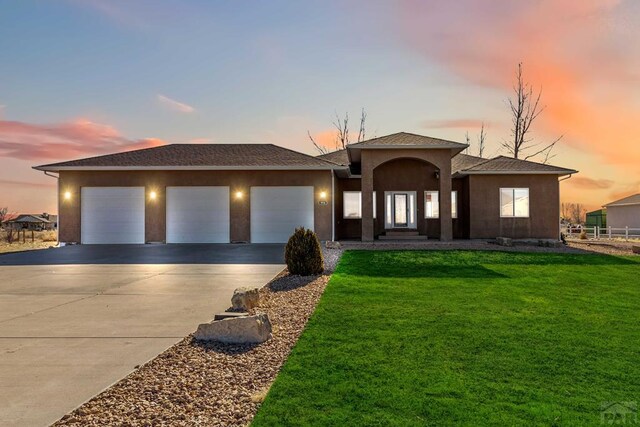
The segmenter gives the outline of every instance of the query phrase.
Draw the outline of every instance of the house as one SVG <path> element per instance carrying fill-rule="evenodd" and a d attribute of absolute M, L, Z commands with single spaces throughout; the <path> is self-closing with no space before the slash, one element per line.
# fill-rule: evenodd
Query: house
<path fill-rule="evenodd" d="M 606 204 L 603 206 L 606 210 L 607 218 L 607 225 L 613 228 L 623 228 L 627 227 L 635 229 L 640 229 L 640 193 Z"/>
<path fill-rule="evenodd" d="M 504 157 L 488 159 L 462 154 L 466 144 L 402 132 L 349 145 L 346 149 L 315 157 L 270 144 L 176 144 L 39 166 L 34 169 L 59 173 L 58 186 L 61 242 L 98 243 L 130 243 L 163 242 L 169 243 L 238 242 L 268 243 L 285 242 L 296 225 L 314 229 L 321 240 L 405 238 L 439 239 L 445 241 L 455 238 L 493 238 L 497 237 L 558 239 L 559 233 L 559 177 L 576 173 L 574 170 Z"/>
<path fill-rule="evenodd" d="M 5 222 L 8 227 L 14 230 L 23 230 L 23 229 L 36 231 L 49 230 L 53 230 L 57 228 L 57 215 L 50 215 L 46 213 L 41 214 L 23 214 L 19 215 L 13 219 Z"/>
<path fill-rule="evenodd" d="M 588 227 L 592 227 L 596 226 L 602 228 L 607 226 L 607 213 L 606 209 L 601 209 L 593 211 L 586 213 L 586 218 L 585 225 Z"/>

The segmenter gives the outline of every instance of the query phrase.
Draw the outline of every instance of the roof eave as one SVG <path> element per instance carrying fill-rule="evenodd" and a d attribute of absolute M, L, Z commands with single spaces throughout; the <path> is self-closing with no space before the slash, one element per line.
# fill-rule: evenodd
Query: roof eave
<path fill-rule="evenodd" d="M 557 175 L 559 176 L 572 175 L 579 172 L 575 170 L 549 171 L 481 171 L 463 170 L 457 172 L 452 175 L 452 177 L 460 177 L 470 175 Z"/>
<path fill-rule="evenodd" d="M 59 172 L 60 171 L 116 171 L 159 170 L 334 170 L 347 168 L 344 166 L 327 164 L 320 166 L 58 166 L 52 165 L 34 166 L 33 169 L 41 171 Z"/>

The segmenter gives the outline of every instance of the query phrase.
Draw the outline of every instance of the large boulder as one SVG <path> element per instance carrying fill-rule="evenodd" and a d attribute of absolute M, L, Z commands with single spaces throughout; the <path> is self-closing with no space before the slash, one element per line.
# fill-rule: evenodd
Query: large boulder
<path fill-rule="evenodd" d="M 258 314 L 251 316 L 229 318 L 204 324 L 200 324 L 194 335 L 196 340 L 207 341 L 217 341 L 225 343 L 240 344 L 252 344 L 265 342 L 271 337 L 272 327 L 267 314 Z"/>
<path fill-rule="evenodd" d="M 259 304 L 260 295 L 259 294 L 259 289 L 255 288 L 239 288 L 235 290 L 231 300 L 233 310 L 238 310 L 247 311 L 255 307 Z"/>
<path fill-rule="evenodd" d="M 496 239 L 496 243 L 501 246 L 512 247 L 513 245 L 513 241 L 511 238 L 503 237 L 497 237 Z"/>
<path fill-rule="evenodd" d="M 640 246 L 634 246 L 636 245 L 632 246 L 632 252 L 635 254 L 640 254 Z"/>
<path fill-rule="evenodd" d="M 538 241 L 538 245 L 542 247 L 555 248 L 560 248 L 564 246 L 563 242 L 559 240 L 551 239 L 541 239 Z"/>
<path fill-rule="evenodd" d="M 341 243 L 337 241 L 326 241 L 325 243 L 325 247 L 328 249 L 341 249 Z"/>

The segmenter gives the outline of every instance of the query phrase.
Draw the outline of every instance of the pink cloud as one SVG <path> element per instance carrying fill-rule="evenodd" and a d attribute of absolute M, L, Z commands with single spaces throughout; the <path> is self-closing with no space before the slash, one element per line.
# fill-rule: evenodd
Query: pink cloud
<path fill-rule="evenodd" d="M 595 179 L 587 177 L 580 176 L 576 176 L 569 180 L 568 183 L 573 186 L 586 189 L 591 189 L 595 190 L 600 189 L 609 189 L 614 185 L 614 181 L 607 179 Z"/>
<path fill-rule="evenodd" d="M 638 4 L 616 0 L 542 0 L 531 2 L 504 0 L 485 2 L 462 0 L 446 2 L 427 2 L 409 0 L 402 2 L 400 28 L 410 46 L 431 60 L 435 60 L 455 74 L 479 85 L 510 91 L 516 65 L 520 61 L 524 62 L 525 78 L 536 87 L 543 87 L 543 102 L 548 107 L 535 126 L 538 138 L 544 139 L 540 132 L 548 135 L 548 139 L 564 134 L 563 144 L 587 151 L 610 164 L 637 166 L 640 162 L 640 145 L 636 142 L 640 131 L 640 108 L 636 92 L 630 89 L 640 84 L 640 58 L 631 47 L 640 44 L 640 26 L 629 24 L 626 18 Z"/>
<path fill-rule="evenodd" d="M 192 113 L 196 111 L 195 108 L 187 104 L 180 102 L 161 94 L 158 94 L 157 97 L 158 102 L 163 106 L 174 111 L 182 113 Z"/>
<path fill-rule="evenodd" d="M 120 151 L 126 151 L 163 145 L 165 141 L 155 138 L 149 138 L 134 140 L 123 137 L 116 129 L 108 125 L 92 122 L 84 119 L 80 119 L 72 122 L 48 125 L 33 124 L 15 121 L 0 121 L 0 157 L 27 160 L 63 160 L 109 153 Z"/>

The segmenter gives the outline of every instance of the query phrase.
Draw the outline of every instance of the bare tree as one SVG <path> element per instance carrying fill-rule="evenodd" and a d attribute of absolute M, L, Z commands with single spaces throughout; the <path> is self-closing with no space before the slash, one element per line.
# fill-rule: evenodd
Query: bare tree
<path fill-rule="evenodd" d="M 532 85 L 524 80 L 522 63 L 519 63 L 516 74 L 516 80 L 513 87 L 515 98 L 509 99 L 509 105 L 512 117 L 512 126 L 511 133 L 514 140 L 502 142 L 502 147 L 511 155 L 516 159 L 521 158 L 525 160 L 539 156 L 543 156 L 543 163 L 547 163 L 552 157 L 551 153 L 556 144 L 563 137 L 561 136 L 549 144 L 535 143 L 529 136 L 532 124 L 540 115 L 544 111 L 546 107 L 540 104 L 542 92 L 542 89 L 534 92 Z"/>
<path fill-rule="evenodd" d="M 7 219 L 8 215 L 8 208 L 6 207 L 2 207 L 4 208 L 0 208 L 0 224 L 1 224 Z"/>
<path fill-rule="evenodd" d="M 481 128 L 480 132 L 478 136 L 478 155 L 479 157 L 483 157 L 485 146 L 486 134 L 484 122 L 483 122 L 481 126 Z"/>
<path fill-rule="evenodd" d="M 330 152 L 346 148 L 351 142 L 350 138 L 349 119 L 348 113 L 345 113 L 343 118 L 339 116 L 337 112 L 335 114 L 335 118 L 332 124 L 336 130 L 336 133 L 334 143 L 334 149 L 330 149 L 330 148 L 318 143 L 308 130 L 307 133 L 311 142 L 320 154 L 326 154 Z M 362 108 L 361 113 L 359 129 L 357 140 L 356 142 L 360 142 L 366 139 L 366 122 L 367 114 L 364 108 Z"/>
<path fill-rule="evenodd" d="M 561 205 L 561 216 L 565 219 L 569 221 L 574 224 L 580 224 L 584 222 L 586 214 L 586 210 L 583 205 L 579 203 L 563 202 Z"/>

